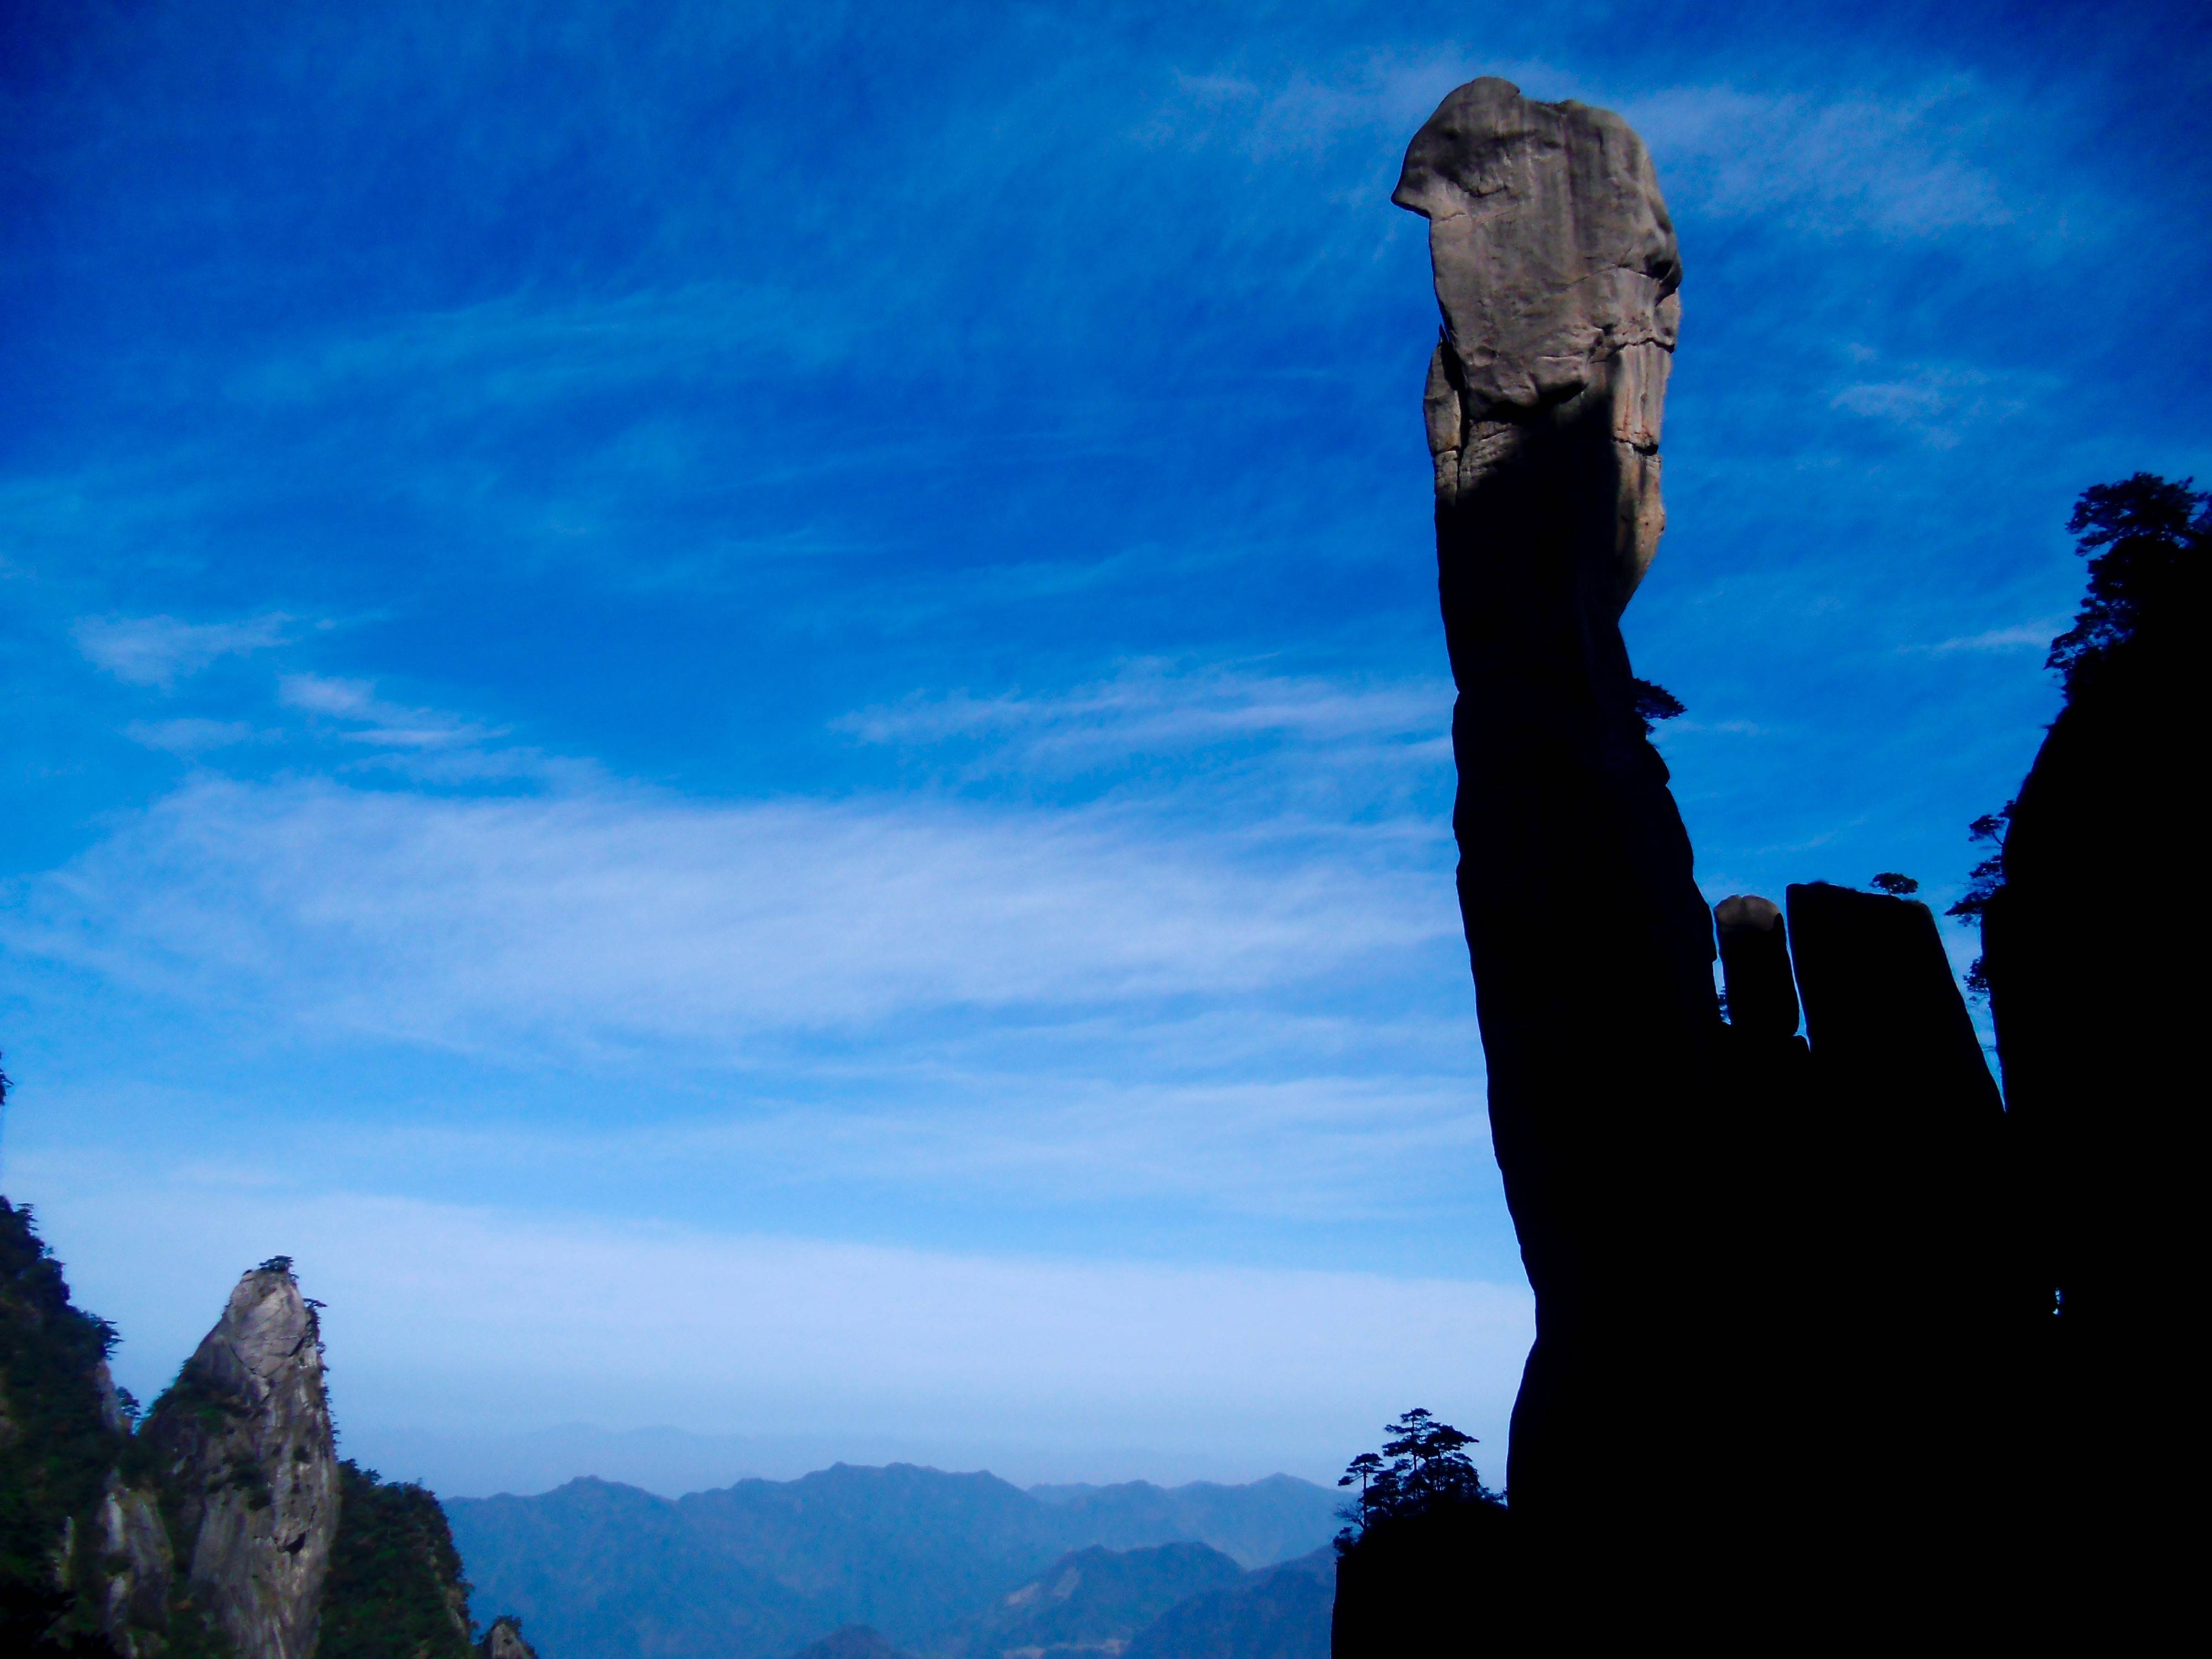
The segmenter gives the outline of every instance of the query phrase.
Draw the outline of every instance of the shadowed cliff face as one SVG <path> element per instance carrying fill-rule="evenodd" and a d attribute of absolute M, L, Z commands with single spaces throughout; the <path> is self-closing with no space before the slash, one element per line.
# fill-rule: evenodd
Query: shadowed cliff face
<path fill-rule="evenodd" d="M 2209 514 L 2202 507 L 2162 604 L 2146 606 L 2138 629 L 2086 673 L 2078 672 L 2013 806 L 2002 847 L 2003 882 L 1984 912 L 1984 959 L 2009 1105 L 2021 1131 L 2033 1209 L 2035 1279 L 2063 1420 L 2093 1426 L 2064 1533 L 2072 1554 L 2056 1593 L 2145 1651 L 2158 1644 L 2151 1632 L 2190 1614 L 2182 1597 L 2197 1576 L 2190 1528 L 2170 1523 L 2174 1492 L 2194 1485 L 2202 1401 L 2199 1318 L 2203 1304 L 2201 979 L 2185 963 L 2202 933 L 2202 895 L 2172 832 L 2197 820 L 2196 769 L 2183 759 L 2201 744 L 2201 628 Z"/>
<path fill-rule="evenodd" d="M 179 1536 L 193 1540 L 186 1571 L 194 1600 L 236 1645 L 242 1659 L 310 1659 L 338 1514 L 337 1474 L 316 1319 L 289 1270 L 272 1267 L 248 1273 L 234 1290 L 223 1314 L 157 1407 L 145 1430 L 177 1504 Z"/>
<path fill-rule="evenodd" d="M 173 1552 L 155 1496 L 148 1491 L 126 1486 L 118 1473 L 108 1474 L 98 1518 L 97 1538 L 107 1573 L 100 1589 L 99 1628 L 130 1659 L 158 1653 L 158 1633 L 167 1624 L 167 1602 L 174 1576 Z"/>

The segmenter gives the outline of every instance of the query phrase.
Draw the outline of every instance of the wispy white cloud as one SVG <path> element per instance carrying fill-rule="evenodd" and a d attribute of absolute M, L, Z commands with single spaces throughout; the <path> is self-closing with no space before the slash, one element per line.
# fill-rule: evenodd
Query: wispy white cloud
<path fill-rule="evenodd" d="M 1444 681 L 1353 684 L 1321 678 L 1273 675 L 1236 665 L 1187 668 L 1157 659 L 1127 664 L 1114 678 L 1050 694 L 1010 693 L 980 698 L 962 691 L 862 710 L 836 721 L 837 728 L 871 743 L 915 746 L 966 741 L 996 747 L 1019 765 L 1077 767 L 1107 758 L 1176 754 L 1213 746 L 1272 741 L 1295 743 L 1305 763 L 1319 763 L 1324 751 L 1347 744 L 1394 749 L 1403 759 L 1434 763 L 1448 757 L 1451 690 Z"/>
<path fill-rule="evenodd" d="M 1671 739 L 1685 737 L 1711 735 L 1758 738 L 1774 735 L 1774 729 L 1771 726 L 1744 719 L 1701 720 L 1692 717 L 1683 717 L 1660 723 L 1654 732 L 1654 741 L 1663 750 Z"/>
<path fill-rule="evenodd" d="M 431 709 L 406 707 L 376 698 L 373 681 L 306 674 L 284 675 L 278 682 L 278 700 L 287 707 L 342 724 L 345 739 L 387 750 L 447 750 L 481 743 L 502 732 Z"/>
<path fill-rule="evenodd" d="M 1845 96 L 1747 91 L 1726 84 L 1679 87 L 1625 102 L 1622 111 L 1650 144 L 1671 202 L 1708 215 L 1781 220 L 1815 234 L 1918 238 L 2022 226 L 2040 234 L 2045 205 L 2022 179 L 2008 177 L 2001 164 L 2011 151 L 2000 130 L 2008 112 L 1983 88 L 1946 80 L 1905 94 L 1875 93 Z"/>
<path fill-rule="evenodd" d="M 2040 388 L 2024 375 L 1997 376 L 1984 370 L 1958 364 L 1907 364 L 1882 377 L 1855 380 L 1840 387 L 1830 398 L 1830 407 L 1899 428 L 1940 449 L 1954 447 L 1972 425 L 2008 418 L 2031 407 Z"/>
<path fill-rule="evenodd" d="M 733 355 L 768 355 L 799 367 L 818 368 L 848 356 L 864 331 L 856 312 L 819 290 L 692 282 L 678 288 L 550 303 L 534 295 L 507 296 L 471 306 L 415 314 L 374 332 L 335 335 L 257 363 L 234 375 L 227 390 L 242 402 L 285 409 L 369 393 L 386 398 L 396 392 L 438 410 L 441 425 L 457 425 L 491 408 L 523 409 L 580 397 L 605 397 L 610 388 L 642 381 L 665 386 L 732 375 Z"/>
<path fill-rule="evenodd" d="M 165 688 L 202 670 L 224 656 L 246 653 L 278 646 L 289 640 L 295 619 L 280 612 L 227 622 L 193 623 L 165 615 L 137 617 L 119 616 L 81 618 L 72 631 L 80 650 L 89 661 L 128 684 Z"/>
<path fill-rule="evenodd" d="M 1369 52 L 1322 68 L 1306 62 L 1273 74 L 1237 70 L 1176 73 L 1138 134 L 1140 143 L 1193 145 L 1228 142 L 1257 160 L 1276 160 L 1288 155 L 1320 153 L 1346 139 L 1379 133 L 1408 137 L 1451 89 L 1479 73 L 1525 76 L 1532 86 L 1552 79 L 1542 69 L 1522 65 L 1480 65 L 1462 51 L 1438 49 L 1415 52 Z M 1395 170 L 1397 156 L 1387 150 L 1379 161 Z"/>
<path fill-rule="evenodd" d="M 1450 933 L 1425 846 L 1381 831 L 1305 843 L 1216 834 L 1163 838 L 1114 813 L 964 808 L 910 799 L 698 805 L 623 792 L 489 801 L 304 784 L 252 786 L 209 780 L 185 787 L 25 893 L 8 931 L 18 948 L 76 961 L 131 982 L 424 1042 L 539 1046 L 662 1039 L 729 1049 L 763 1032 L 853 1025 L 931 1008 L 1100 1006 L 1133 1000 L 1235 995 L 1297 984 Z"/>
<path fill-rule="evenodd" d="M 493 1182 L 536 1182 L 555 1169 L 591 1167 L 605 1180 L 662 1191 L 710 1170 L 726 1191 L 744 1183 L 919 1194 L 962 1204 L 1044 1204 L 1094 1213 L 1123 1203 L 1169 1203 L 1187 1213 L 1297 1222 L 1419 1223 L 1460 1212 L 1490 1152 L 1480 1077 L 1427 1075 L 1409 1068 L 1407 1051 L 1455 1047 L 1449 1058 L 1464 1062 L 1477 1054 L 1469 999 L 1464 1020 L 1380 1021 L 1363 1033 L 1362 1070 L 1204 1082 L 1152 1080 L 1158 1055 L 1124 1053 L 1125 1075 L 1108 1079 L 1079 1061 L 1012 1074 L 913 1065 L 858 1073 L 860 1104 L 824 1105 L 749 1098 L 708 1115 L 648 1121 L 348 1126 L 318 1134 L 316 1160 L 369 1179 L 431 1164 L 480 1171 Z M 1274 1070 L 1313 1060 L 1316 1033 L 1269 1021 Z"/>
<path fill-rule="evenodd" d="M 1900 650 L 1936 655 L 1948 655 L 1960 653 L 2004 653 L 2047 650 L 2053 638 L 2066 626 L 2063 618 L 2047 617 L 2020 624 L 1993 629 L 1972 635 L 1953 637 L 1933 644 L 1901 647 Z"/>
<path fill-rule="evenodd" d="M 125 726 L 125 734 L 137 743 L 185 757 L 252 740 L 257 735 L 254 727 L 244 723 L 193 717 L 186 717 L 159 721 L 134 720 Z"/>

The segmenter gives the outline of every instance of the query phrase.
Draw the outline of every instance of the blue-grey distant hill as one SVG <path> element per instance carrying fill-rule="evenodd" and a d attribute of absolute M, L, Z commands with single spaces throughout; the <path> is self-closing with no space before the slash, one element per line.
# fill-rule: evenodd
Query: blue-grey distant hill
<path fill-rule="evenodd" d="M 1064 1556 L 1037 1577 L 1003 1596 L 934 1645 L 950 1659 L 996 1659 L 1004 1655 L 1112 1654 L 1173 1608 L 1190 1598 L 1232 1589 L 1249 1575 L 1226 1555 L 1202 1543 L 1180 1542 L 1122 1551 L 1094 1547 Z"/>
<path fill-rule="evenodd" d="M 1334 1547 L 1324 1547 L 1304 1557 L 1244 1576 L 1237 1583 L 1195 1595 L 1175 1605 L 1136 1633 L 1120 1659 L 1329 1659 L 1336 1559 Z"/>
<path fill-rule="evenodd" d="M 449 1500 L 445 1506 L 477 1599 L 520 1613 L 541 1659 L 649 1659 L 711 1653 L 720 1659 L 780 1659 L 860 1626 L 883 1644 L 920 1653 L 994 1659 L 1008 1644 L 1031 1651 L 1060 1646 L 1054 1620 L 1115 1642 L 1132 1640 L 1198 1599 L 1234 1626 L 1237 1595 L 1273 1577 L 1260 1571 L 1314 1553 L 1335 1530 L 1335 1493 L 1284 1475 L 1246 1485 L 1054 1486 L 1026 1492 L 987 1474 L 951 1474 L 905 1464 L 872 1468 L 842 1464 L 792 1481 L 752 1480 L 672 1500 L 599 1480 L 580 1480 L 540 1496 Z M 1239 1647 L 1255 1659 L 1277 1659 L 1276 1649 Z M 1279 1659 L 1299 1659 L 1309 1649 L 1291 1644 Z M 1322 1601 L 1319 1624 L 1326 1647 L 1327 1601 Z M 1280 1613 L 1265 1599 L 1249 1611 Z"/>

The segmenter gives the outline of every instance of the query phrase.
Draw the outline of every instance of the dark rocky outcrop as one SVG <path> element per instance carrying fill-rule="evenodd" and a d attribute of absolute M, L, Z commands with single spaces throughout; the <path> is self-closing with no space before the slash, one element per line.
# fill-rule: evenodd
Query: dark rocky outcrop
<path fill-rule="evenodd" d="M 1772 1335 L 1794 1363 L 1771 1379 L 1778 1408 L 1764 1420 L 1790 1484 L 1773 1496 L 1820 1547 L 1817 1565 L 1790 1577 L 1801 1596 L 1818 1595 L 1855 1579 L 1865 1586 L 1856 1604 L 1870 1620 L 1909 1607 L 1927 1627 L 1989 1634 L 2007 1629 L 2030 1592 L 2020 1575 L 2033 1510 L 2050 1502 L 2030 1434 L 2041 1387 L 2035 1350 L 2038 1308 L 2022 1249 L 2014 1149 L 2002 1104 L 1929 910 L 1916 902 L 1815 883 L 1788 890 L 1789 929 L 1811 1050 L 1807 1087 L 1756 1097 L 1753 1104 L 1807 1115 L 1815 1127 L 1784 1213 L 1772 1215 L 1778 1277 L 1768 1280 L 1772 1312 L 1746 1332 Z M 1893 1491 L 1827 1481 L 1822 1421 L 1855 1420 L 1918 1500 L 1901 1504 Z"/>
<path fill-rule="evenodd" d="M 1476 1595 L 1490 1635 L 1543 1650 L 1668 1631 L 1740 1646 L 1817 1610 L 1832 1635 L 1880 1630 L 1911 1607 L 1923 1626 L 1992 1637 L 2016 1578 L 2023 1460 L 2015 1375 L 2032 1347 L 2004 1115 L 1927 908 L 1905 900 L 1814 884 L 1790 889 L 1788 908 L 1741 896 L 1708 914 L 1618 624 L 1664 527 L 1657 454 L 1682 270 L 1644 148 L 1618 117 L 1577 104 L 1540 105 L 1488 78 L 1455 91 L 1412 142 L 1395 201 L 1426 216 L 1443 331 L 1423 396 L 1434 475 L 1440 600 L 1454 678 L 1459 891 L 1488 1067 L 1492 1137 L 1536 1304 L 1537 1332 L 1512 1419 L 1508 1510 L 1360 1546 L 1340 1570 L 1336 1653 L 1381 1655 L 1467 1644 Z M 1844 1434 L 1898 1471 L 1901 1492 L 1847 1477 Z M 1664 1444 L 1692 1448 L 1693 1481 L 1659 1480 L 1653 1462 Z M 1730 1017 L 1715 997 L 1716 921 Z"/>
<path fill-rule="evenodd" d="M 2106 510 L 2132 506 L 2082 547 L 2102 545 L 2077 627 L 2053 646 L 2069 695 L 2013 805 L 2002 844 L 2002 880 L 1984 910 L 1984 960 L 2011 1116 L 2020 1132 L 2039 1327 L 2051 1378 L 2051 1419 L 2078 1427 L 2069 1511 L 2051 1521 L 2059 1559 L 2045 1563 L 2040 1600 L 2096 1626 L 2095 1642 L 2113 1650 L 2150 1650 L 2160 1630 L 2188 1615 L 2189 1531 L 2169 1522 L 2176 1495 L 2202 1480 L 2195 1310 L 2203 1304 L 2201 1085 L 2197 1041 L 2200 976 L 2190 968 L 2204 910 L 2190 853 L 2203 680 L 2197 641 L 2205 608 L 2212 501 L 2143 475 L 2087 492 L 2073 528 L 2095 530 Z"/>
<path fill-rule="evenodd" d="M 1477 1503 L 1442 1505 L 1370 1526 L 1338 1562 L 1330 1646 L 1335 1659 L 1394 1659 L 1401 1655 L 1474 1650 L 1479 1644 L 1494 1644 L 1505 1652 L 1547 1650 L 1532 1635 L 1547 1623 L 1528 1577 L 1531 1565 L 1520 1520 L 1500 1505 Z M 1610 1594 L 1610 1586 L 1595 1585 L 1592 1595 Z"/>

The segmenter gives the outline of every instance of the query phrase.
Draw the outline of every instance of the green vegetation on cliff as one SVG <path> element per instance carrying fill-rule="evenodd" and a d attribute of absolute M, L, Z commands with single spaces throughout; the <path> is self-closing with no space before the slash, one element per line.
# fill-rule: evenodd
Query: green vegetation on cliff
<path fill-rule="evenodd" d="M 94 1518 L 107 1479 L 130 1446 L 117 1398 L 108 1386 L 105 1362 L 115 1339 L 111 1326 L 73 1306 L 60 1265 L 36 1234 L 32 1212 L 0 1197 L 0 1648 L 9 1653 L 104 1652 L 92 1609 L 62 1585 L 64 1573 L 81 1583 L 94 1548 Z"/>
<path fill-rule="evenodd" d="M 471 1653 L 466 1583 L 444 1512 L 431 1492 L 418 1484 L 386 1481 L 349 1460 L 341 1462 L 340 1520 L 322 1612 L 317 1659 L 386 1659 L 386 1656 L 406 1656 L 406 1659 L 467 1659 Z"/>

